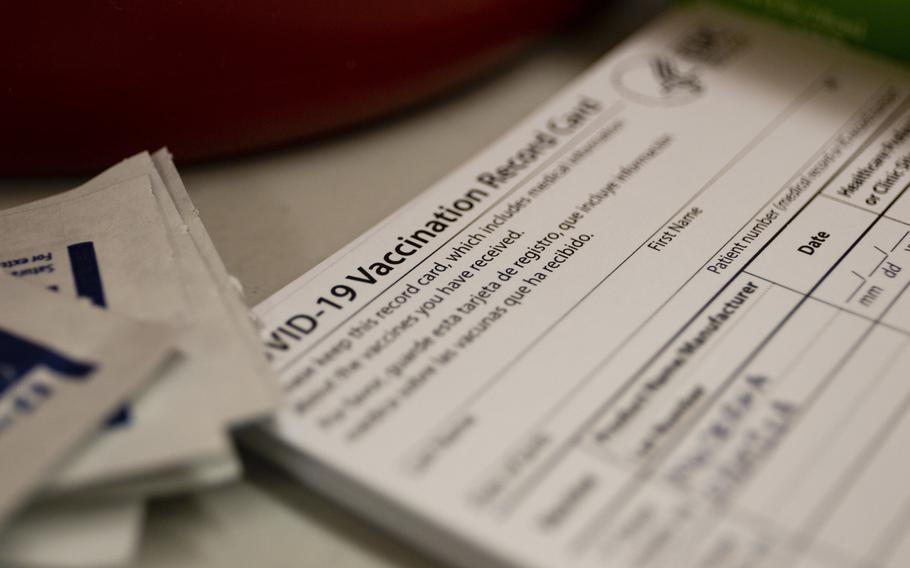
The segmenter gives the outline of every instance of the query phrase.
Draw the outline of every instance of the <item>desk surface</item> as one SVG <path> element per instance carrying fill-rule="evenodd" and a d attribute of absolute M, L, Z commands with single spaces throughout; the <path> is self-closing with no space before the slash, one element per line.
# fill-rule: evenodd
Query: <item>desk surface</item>
<path fill-rule="evenodd" d="M 243 283 L 251 306 L 309 269 L 393 211 L 502 134 L 664 6 L 665 0 L 629 0 L 609 6 L 596 20 L 544 42 L 527 55 L 474 84 L 433 103 L 344 134 L 257 155 L 205 165 L 181 168 L 182 177 L 228 269 Z M 245 455 L 246 479 L 201 493 L 154 502 L 150 507 L 137 568 L 259 568 L 298 567 L 371 568 L 386 567 L 429 568 L 438 564 L 324 499 L 267 464 Z M 0 208 L 17 205 L 79 184 L 79 179 L 0 180 Z"/>

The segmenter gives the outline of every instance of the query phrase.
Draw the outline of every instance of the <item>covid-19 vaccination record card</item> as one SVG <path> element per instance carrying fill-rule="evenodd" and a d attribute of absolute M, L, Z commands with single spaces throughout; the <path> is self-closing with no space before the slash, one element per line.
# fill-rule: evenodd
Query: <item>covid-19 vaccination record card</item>
<path fill-rule="evenodd" d="M 257 307 L 264 345 L 282 382 L 285 403 L 272 424 L 258 432 L 253 445 L 313 486 L 440 558 L 464 567 L 910 567 L 910 292 L 910 77 L 901 66 L 736 11 L 689 3 L 671 11 L 621 46 L 503 137 L 399 211 Z"/>

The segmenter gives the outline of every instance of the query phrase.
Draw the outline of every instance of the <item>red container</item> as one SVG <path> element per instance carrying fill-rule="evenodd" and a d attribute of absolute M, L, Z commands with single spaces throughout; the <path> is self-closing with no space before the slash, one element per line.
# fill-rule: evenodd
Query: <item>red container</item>
<path fill-rule="evenodd" d="M 576 13 L 584 0 L 353 0 L 333 2 L 300 2 L 276 0 L 202 2 L 167 0 L 148 2 L 110 0 L 74 2 L 15 2 L 5 9 L 0 55 L 0 174 L 46 174 L 96 170 L 140 150 L 167 145 L 181 161 L 191 161 L 279 144 L 347 126 L 409 105 L 460 83 L 495 64 Z"/>

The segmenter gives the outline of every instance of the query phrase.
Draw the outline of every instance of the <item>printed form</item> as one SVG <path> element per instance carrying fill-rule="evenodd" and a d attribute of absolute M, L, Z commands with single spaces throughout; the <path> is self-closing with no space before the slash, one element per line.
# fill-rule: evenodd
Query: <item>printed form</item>
<path fill-rule="evenodd" d="M 266 348 L 283 382 L 285 403 L 273 425 L 257 441 L 269 455 L 315 486 L 435 554 L 463 566 L 869 567 L 910 565 L 910 458 L 910 194 L 910 84 L 906 70 L 732 11 L 691 5 L 676 9 L 625 44 L 496 143 L 366 234 L 258 307 Z"/>

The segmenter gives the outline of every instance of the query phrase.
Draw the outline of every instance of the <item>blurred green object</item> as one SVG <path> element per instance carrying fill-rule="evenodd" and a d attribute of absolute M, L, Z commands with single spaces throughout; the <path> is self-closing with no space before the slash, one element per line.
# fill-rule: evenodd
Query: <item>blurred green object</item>
<path fill-rule="evenodd" d="M 763 13 L 795 25 L 838 38 L 905 60 L 910 60 L 910 1 L 906 0 L 716 0 L 724 4 L 736 6 Z"/>

